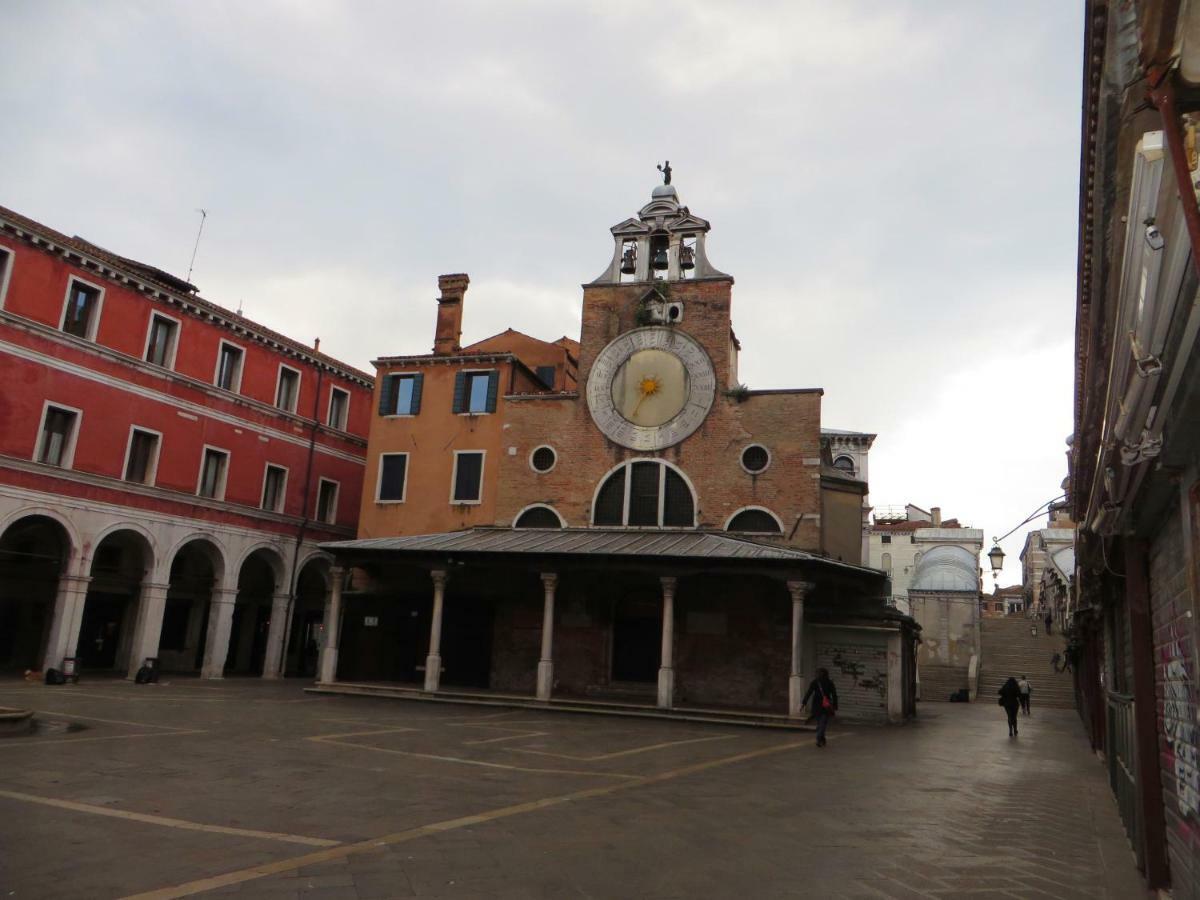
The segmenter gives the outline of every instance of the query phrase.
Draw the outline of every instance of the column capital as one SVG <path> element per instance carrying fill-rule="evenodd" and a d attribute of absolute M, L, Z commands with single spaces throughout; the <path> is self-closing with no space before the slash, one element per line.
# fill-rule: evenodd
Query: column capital
<path fill-rule="evenodd" d="M 239 592 L 237 588 L 223 588 L 213 587 L 211 594 L 211 598 L 212 602 L 225 603 L 235 603 Z"/>
<path fill-rule="evenodd" d="M 449 578 L 448 571 L 443 569 L 434 569 L 430 571 L 430 576 L 434 584 L 435 588 L 444 588 Z"/>
<path fill-rule="evenodd" d="M 170 583 L 159 583 L 145 581 L 141 586 L 144 591 L 159 591 L 164 593 L 168 591 L 170 587 Z"/>
<path fill-rule="evenodd" d="M 553 590 L 556 588 L 558 581 L 558 577 L 557 573 L 544 572 L 539 574 L 545 590 Z"/>
<path fill-rule="evenodd" d="M 331 581 L 343 578 L 347 571 L 347 567 L 339 564 L 333 564 L 330 569 Z"/>
<path fill-rule="evenodd" d="M 660 581 L 664 595 L 673 595 L 676 589 L 677 581 L 677 577 L 673 576 L 661 576 Z"/>
<path fill-rule="evenodd" d="M 801 580 L 788 580 L 786 584 L 793 600 L 804 600 L 807 595 L 811 593 L 816 586 L 814 582 Z"/>

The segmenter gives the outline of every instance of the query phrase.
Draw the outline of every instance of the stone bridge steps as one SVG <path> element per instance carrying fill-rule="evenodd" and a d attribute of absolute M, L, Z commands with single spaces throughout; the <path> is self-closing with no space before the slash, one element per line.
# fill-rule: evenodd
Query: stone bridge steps
<path fill-rule="evenodd" d="M 1059 633 L 1045 635 L 1042 622 L 1020 617 L 988 618 L 981 619 L 981 664 L 978 695 L 980 701 L 991 702 L 1008 677 L 1027 676 L 1032 686 L 1033 707 L 1073 709 L 1075 705 L 1073 681 L 1071 674 L 1055 672 L 1052 665 L 1052 655 L 1065 653 L 1065 641 Z M 1035 625 L 1038 633 L 1032 633 Z"/>

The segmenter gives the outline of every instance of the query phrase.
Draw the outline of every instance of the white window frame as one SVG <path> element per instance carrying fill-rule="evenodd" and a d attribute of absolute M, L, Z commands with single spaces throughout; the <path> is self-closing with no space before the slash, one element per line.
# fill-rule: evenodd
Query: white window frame
<path fill-rule="evenodd" d="M 325 524 L 334 524 L 337 520 L 338 505 L 340 498 L 340 481 L 323 477 L 319 477 L 313 513 L 314 520 Z M 323 519 L 319 517 L 321 486 L 326 483 L 334 485 L 333 499 L 331 505 L 331 518 Z M 406 465 L 405 489 L 406 491 L 408 479 L 407 462 Z"/>
<path fill-rule="evenodd" d="M 279 514 L 283 514 L 286 507 L 287 488 L 290 472 L 288 467 L 272 462 L 265 462 L 259 500 L 259 508 L 264 511 Z M 280 493 L 278 509 L 269 509 L 264 504 L 268 473 L 273 468 L 283 471 L 283 481 Z"/>
<path fill-rule="evenodd" d="M 530 452 L 527 459 L 529 467 L 535 474 L 540 475 L 548 474 L 556 468 L 558 460 L 558 453 L 555 447 L 548 444 L 544 444 L 534 447 Z M 534 464 L 534 456 L 540 449 L 547 449 L 551 451 L 554 457 L 554 460 L 550 467 L 544 470 L 539 470 Z"/>
<path fill-rule="evenodd" d="M 277 378 L 273 400 L 273 404 L 275 408 L 295 415 L 299 405 L 302 384 L 302 371 L 284 363 L 280 363 Z M 279 405 L 279 393 L 283 378 L 283 372 L 285 369 L 295 374 L 296 378 L 296 387 L 291 408 L 284 407 Z"/>
<path fill-rule="evenodd" d="M 738 453 L 738 462 L 740 467 L 749 475 L 756 476 L 762 475 L 770 469 L 773 461 L 773 456 L 769 448 L 760 443 L 752 442 L 742 447 Z M 767 461 L 764 467 L 758 470 L 752 470 L 747 467 L 744 462 L 744 455 L 746 451 L 755 447 L 761 448 L 767 455 Z"/>
<path fill-rule="evenodd" d="M 221 390 L 228 390 L 233 393 L 240 393 L 241 386 L 246 360 L 246 347 L 223 338 L 219 342 L 213 378 L 213 385 Z M 221 388 L 219 382 L 222 352 L 225 345 L 239 351 L 241 355 L 234 384 L 229 388 Z"/>
<path fill-rule="evenodd" d="M 471 376 L 478 375 L 486 375 L 490 378 L 492 372 L 501 372 L 498 367 L 482 369 L 468 369 L 462 370 L 465 376 L 464 393 L 464 403 L 465 409 L 456 415 L 463 416 L 478 416 L 495 414 L 494 410 L 490 412 L 486 409 L 486 393 L 485 397 L 485 410 L 474 412 L 470 411 L 470 386 Z M 498 384 L 497 408 L 499 405 L 499 382 Z"/>
<path fill-rule="evenodd" d="M 547 509 L 556 515 L 560 523 L 560 527 L 565 528 L 569 527 L 565 517 L 554 507 L 549 504 L 543 503 L 532 503 L 519 510 L 512 520 L 511 527 L 515 529 L 519 520 L 526 512 L 536 509 Z"/>
<path fill-rule="evenodd" d="M 777 535 L 784 536 L 784 527 L 782 519 L 774 512 L 768 508 L 756 505 L 747 505 L 736 510 L 728 516 L 724 523 L 723 530 L 734 534 L 746 534 L 769 535 L 769 532 L 764 532 L 730 531 L 730 524 L 737 516 L 744 512 L 753 511 L 758 511 L 768 514 L 775 522 L 778 527 Z"/>
<path fill-rule="evenodd" d="M 349 418 L 351 398 L 351 393 L 346 389 L 331 385 L 330 393 L 328 400 L 325 420 L 328 426 L 338 430 L 345 431 L 349 422 Z M 344 414 L 343 421 L 339 424 L 334 424 L 330 422 L 333 405 L 333 399 L 335 392 L 345 395 L 345 403 L 343 409 Z"/>
<path fill-rule="evenodd" d="M 135 432 L 141 432 L 154 435 L 157 439 L 152 457 L 148 463 L 145 485 L 150 486 L 156 486 L 157 466 L 160 458 L 163 439 L 162 432 L 141 425 L 131 424 L 120 474 L 121 480 L 135 484 L 139 482 L 128 481 L 126 477 L 132 449 L 132 444 Z"/>
<path fill-rule="evenodd" d="M 105 288 L 101 285 L 89 281 L 72 273 L 68 278 L 67 286 L 63 300 L 59 324 L 59 331 L 65 334 L 65 325 L 71 298 L 73 286 L 78 283 L 98 291 L 95 312 L 89 323 L 86 336 L 81 338 L 95 343 L 105 297 Z"/>
<path fill-rule="evenodd" d="M 229 471 L 231 464 L 231 452 L 227 449 L 212 445 L 204 444 L 202 447 L 200 463 L 195 493 L 198 496 L 217 501 L 224 501 L 227 486 Z M 221 472 L 219 488 L 214 497 L 205 497 L 201 493 L 201 488 L 203 483 L 205 458 L 210 450 L 225 455 L 225 464 Z"/>
<path fill-rule="evenodd" d="M 152 365 L 159 365 L 150 361 L 148 357 L 155 318 L 160 318 L 172 323 L 174 327 L 170 348 L 162 367 L 174 371 L 177 351 L 182 331 L 182 323 L 180 319 L 153 309 L 150 316 L 142 356 L 142 360 Z"/>
<path fill-rule="evenodd" d="M 453 450 L 454 458 L 450 483 L 449 500 L 451 506 L 480 505 L 483 501 L 486 470 L 486 459 L 487 451 L 482 449 Z M 478 498 L 474 500 L 457 500 L 454 496 L 457 477 L 459 458 L 463 454 L 476 454 L 481 456 L 480 475 L 479 481 Z"/>
<path fill-rule="evenodd" d="M 612 467 L 599 478 L 594 489 L 589 516 L 589 526 L 603 528 L 631 528 L 662 531 L 685 530 L 693 530 L 698 527 L 698 517 L 700 513 L 700 500 L 694 484 L 683 470 L 664 459 L 653 457 L 634 457 L 626 460 Z M 630 501 L 632 482 L 632 464 L 642 462 L 659 464 L 658 513 L 657 521 L 662 522 L 664 518 L 665 504 L 665 469 L 669 468 L 681 477 L 691 492 L 693 503 L 693 523 L 687 526 L 647 525 L 632 525 L 626 524 L 614 526 L 605 525 L 597 526 L 595 522 L 596 507 L 600 491 L 611 476 L 618 470 L 624 467 L 628 467 L 625 478 L 623 495 L 622 522 L 629 523 Z"/>
<path fill-rule="evenodd" d="M 74 456 L 78 438 L 82 423 L 83 410 L 50 400 L 45 400 L 37 430 L 33 458 L 33 462 L 41 462 L 45 439 L 44 431 L 49 409 L 54 408 L 75 414 L 74 427 L 68 437 L 63 451 L 61 463 L 54 468 L 73 469 Z M 44 465 L 53 465 L 49 463 L 40 463 Z"/>
<path fill-rule="evenodd" d="M 0 272 L 0 309 L 4 309 L 7 293 L 12 271 L 15 266 L 16 254 L 16 250 L 4 245 L 0 245 L 0 254 L 7 254 L 7 264 L 2 272 Z"/>
<path fill-rule="evenodd" d="M 375 502 L 379 504 L 398 504 L 406 502 L 407 490 L 411 473 L 411 461 L 409 452 L 399 451 L 395 452 L 386 451 L 380 453 L 378 457 L 377 478 L 376 489 L 374 495 Z M 406 457 L 404 482 L 400 499 L 381 499 L 383 464 L 383 457 L 402 456 Z"/>

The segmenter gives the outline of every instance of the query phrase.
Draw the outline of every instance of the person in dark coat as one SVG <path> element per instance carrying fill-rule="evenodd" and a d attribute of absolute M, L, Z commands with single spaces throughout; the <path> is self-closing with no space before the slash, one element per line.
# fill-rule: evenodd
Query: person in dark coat
<path fill-rule="evenodd" d="M 1018 732 L 1017 725 L 1017 714 L 1021 706 L 1019 686 L 1015 678 L 1009 677 L 999 691 L 999 704 L 1006 710 L 1010 737 L 1017 736 Z"/>
<path fill-rule="evenodd" d="M 828 723 L 838 709 L 838 701 L 836 688 L 829 676 L 828 669 L 818 668 L 816 677 L 810 684 L 802 700 L 801 706 L 809 705 L 811 700 L 810 715 L 816 722 L 816 746 L 821 747 L 826 745 L 826 731 Z"/>
<path fill-rule="evenodd" d="M 1048 635 L 1052 634 L 1053 618 L 1052 613 L 1047 612 L 1044 619 L 1045 629 L 1045 633 Z"/>

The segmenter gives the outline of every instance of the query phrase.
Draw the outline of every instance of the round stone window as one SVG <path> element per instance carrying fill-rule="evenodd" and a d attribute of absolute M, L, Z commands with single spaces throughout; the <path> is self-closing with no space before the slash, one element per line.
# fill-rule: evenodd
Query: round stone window
<path fill-rule="evenodd" d="M 749 474 L 758 474 L 766 470 L 770 463 L 770 455 L 768 450 L 761 445 L 754 444 L 747 447 L 741 453 L 741 465 Z"/>
<path fill-rule="evenodd" d="M 533 469 L 540 473 L 545 473 L 551 471 L 555 466 L 557 459 L 556 451 L 549 446 L 544 445 L 535 449 L 530 456 L 530 464 Z"/>

